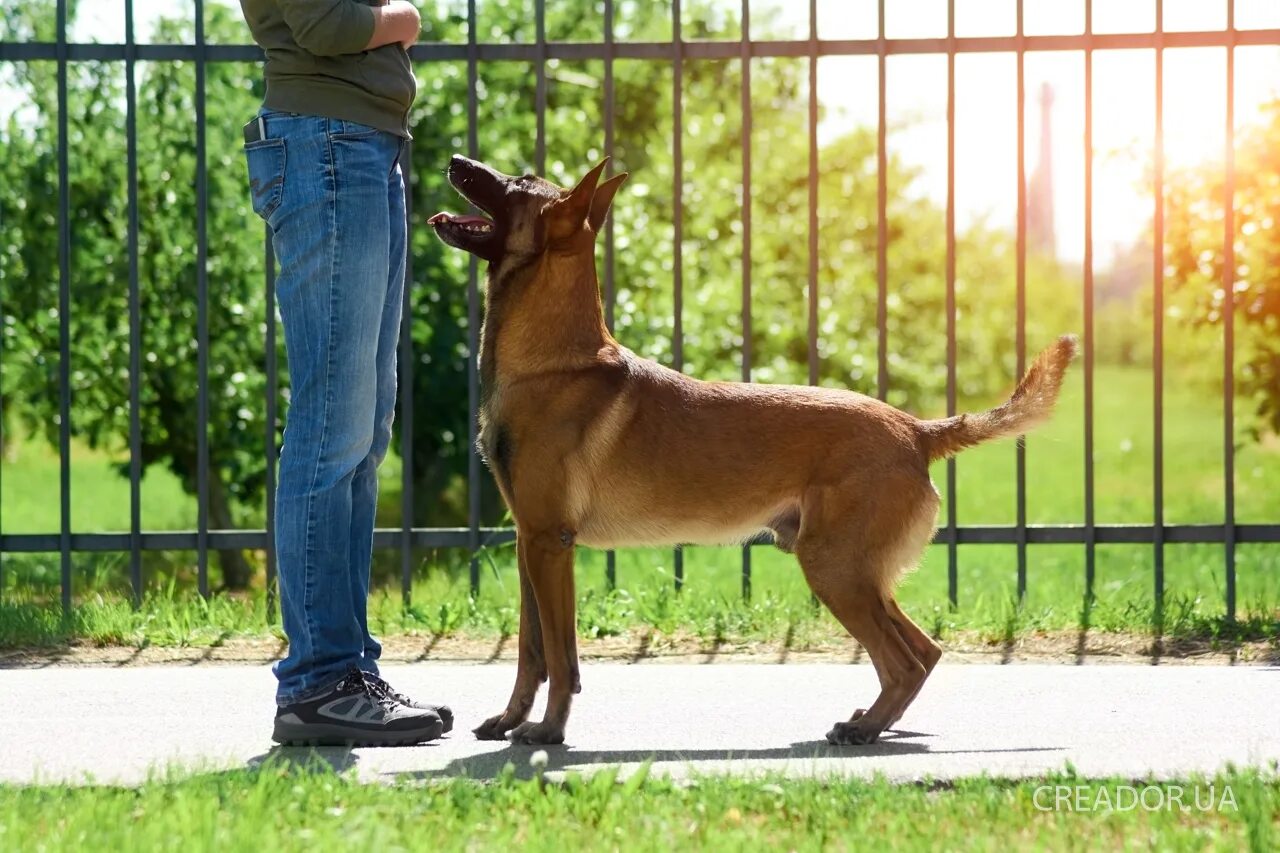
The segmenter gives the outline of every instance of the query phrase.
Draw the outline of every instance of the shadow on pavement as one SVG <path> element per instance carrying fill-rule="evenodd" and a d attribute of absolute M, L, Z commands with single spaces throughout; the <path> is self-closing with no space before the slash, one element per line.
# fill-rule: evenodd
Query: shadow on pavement
<path fill-rule="evenodd" d="M 303 747 L 285 746 L 274 746 L 265 753 L 250 758 L 246 763 L 248 769 L 257 769 L 267 765 L 288 770 L 292 772 L 302 771 L 306 772 L 317 771 L 341 773 L 355 766 L 360 758 L 350 747 L 340 746 Z"/>
<path fill-rule="evenodd" d="M 868 746 L 832 746 L 824 740 L 797 742 L 784 747 L 758 749 L 656 750 L 576 750 L 572 746 L 558 745 L 545 747 L 513 744 L 496 751 L 454 759 L 441 769 L 407 772 L 389 772 L 382 775 L 392 778 L 427 779 L 460 776 L 481 780 L 492 779 L 501 773 L 507 764 L 512 764 L 516 778 L 531 778 L 536 774 L 529 761 L 532 754 L 541 749 L 547 752 L 547 760 L 543 773 L 581 768 L 585 765 L 617 765 L 647 761 L 678 763 L 696 773 L 703 762 L 780 760 L 807 761 L 822 759 L 843 759 L 850 762 L 873 757 L 924 754 L 974 754 L 1063 751 L 1062 747 L 1033 747 L 1000 749 L 934 750 L 922 743 L 905 742 L 911 738 L 932 736 L 914 732 L 899 732 Z"/>

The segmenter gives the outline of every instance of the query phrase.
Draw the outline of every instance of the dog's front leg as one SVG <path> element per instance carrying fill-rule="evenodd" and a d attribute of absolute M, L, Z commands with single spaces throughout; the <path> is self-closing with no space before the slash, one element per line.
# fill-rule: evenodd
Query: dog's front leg
<path fill-rule="evenodd" d="M 524 722 L 511 732 L 513 743 L 550 744 L 562 743 L 573 695 L 581 691 L 576 641 L 575 592 L 573 571 L 574 555 L 574 534 L 567 527 L 557 526 L 534 530 L 520 529 L 518 537 L 538 608 L 550 685 L 545 717 L 540 723 Z"/>
<path fill-rule="evenodd" d="M 473 730 L 479 740 L 502 740 L 509 731 L 527 720 L 540 686 L 547 678 L 547 669 L 543 645 L 543 636 L 537 600 L 530 580 L 525 550 L 519 540 L 517 546 L 518 570 L 520 582 L 520 616 L 517 673 L 512 695 L 504 712 L 490 718 Z"/>

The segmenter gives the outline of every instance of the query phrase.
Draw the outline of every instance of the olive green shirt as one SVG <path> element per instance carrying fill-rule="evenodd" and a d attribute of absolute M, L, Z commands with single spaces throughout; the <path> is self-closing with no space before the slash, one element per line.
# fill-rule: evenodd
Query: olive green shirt
<path fill-rule="evenodd" d="M 397 42 L 369 51 L 364 50 L 374 32 L 374 16 L 371 7 L 385 5 L 386 0 L 241 0 L 242 11 L 254 38 L 266 53 L 264 106 L 268 109 L 342 119 L 364 124 L 408 138 L 408 113 L 416 94 L 416 83 L 407 53 Z"/>

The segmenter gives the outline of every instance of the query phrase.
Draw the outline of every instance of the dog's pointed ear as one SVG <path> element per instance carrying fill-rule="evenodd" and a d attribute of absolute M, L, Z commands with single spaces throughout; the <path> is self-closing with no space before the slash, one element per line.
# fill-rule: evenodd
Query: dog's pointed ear
<path fill-rule="evenodd" d="M 561 200 L 560 205 L 565 211 L 565 218 L 580 225 L 587 217 L 590 211 L 600 177 L 610 159 L 606 157 L 583 177 L 569 195 Z"/>
<path fill-rule="evenodd" d="M 588 224 L 592 231 L 598 233 L 608 213 L 616 192 L 629 177 L 629 173 L 623 172 L 608 179 L 597 187 L 593 196 L 588 216 Z"/>

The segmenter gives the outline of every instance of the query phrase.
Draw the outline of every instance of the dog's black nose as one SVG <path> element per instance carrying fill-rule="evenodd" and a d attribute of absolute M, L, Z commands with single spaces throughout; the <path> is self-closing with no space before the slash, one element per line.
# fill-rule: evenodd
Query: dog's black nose
<path fill-rule="evenodd" d="M 445 173 L 450 180 L 456 182 L 460 180 L 471 180 L 479 170 L 479 164 L 474 160 L 459 154 L 454 154 Z"/>

